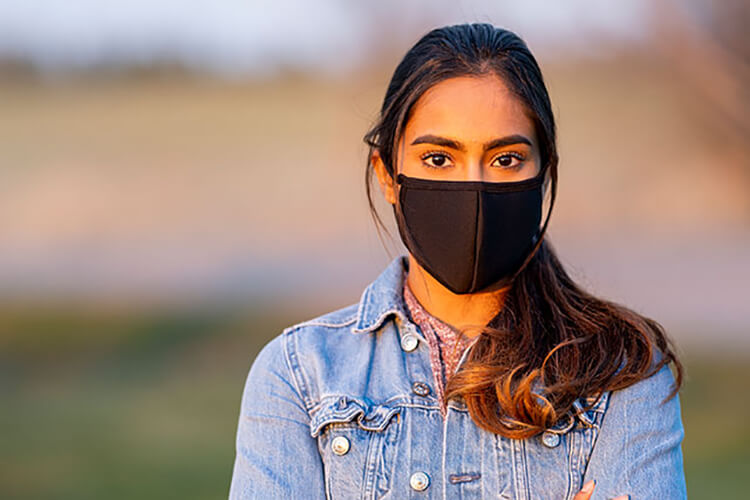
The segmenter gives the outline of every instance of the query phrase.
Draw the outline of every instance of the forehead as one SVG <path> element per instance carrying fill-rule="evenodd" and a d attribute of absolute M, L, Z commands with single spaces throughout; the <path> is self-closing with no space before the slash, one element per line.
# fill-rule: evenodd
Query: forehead
<path fill-rule="evenodd" d="M 408 143 L 416 136 L 429 133 L 450 137 L 466 143 L 476 142 L 482 143 L 500 136 L 519 134 L 535 139 L 533 123 L 528 117 L 524 106 L 497 75 L 455 77 L 441 81 L 426 91 L 416 102 L 404 130 L 404 138 Z"/>

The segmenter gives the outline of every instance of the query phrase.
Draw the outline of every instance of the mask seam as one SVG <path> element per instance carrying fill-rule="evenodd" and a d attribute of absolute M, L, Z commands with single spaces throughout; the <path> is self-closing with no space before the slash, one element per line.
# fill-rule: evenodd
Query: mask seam
<path fill-rule="evenodd" d="M 472 275 L 472 279 L 469 291 L 475 290 L 478 273 L 479 254 L 481 247 L 479 240 L 482 233 L 482 228 L 480 228 L 480 221 L 483 227 L 484 224 L 481 215 L 481 192 L 475 190 L 476 204 L 475 203 L 476 211 L 475 229 L 474 246 L 475 244 L 474 253 L 474 259 Z"/>

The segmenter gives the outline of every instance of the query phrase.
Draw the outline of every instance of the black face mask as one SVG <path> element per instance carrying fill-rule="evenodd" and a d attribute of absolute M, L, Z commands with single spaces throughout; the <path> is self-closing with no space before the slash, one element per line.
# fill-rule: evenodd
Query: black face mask
<path fill-rule="evenodd" d="M 543 186 L 546 167 L 536 177 L 516 182 L 452 181 L 415 178 L 398 173 L 396 181 L 400 185 L 398 209 L 393 207 L 402 241 L 419 264 L 448 289 L 457 294 L 472 293 L 487 288 L 491 285 L 510 282 L 528 262 L 537 248 L 546 228 L 552 206 L 550 205 L 544 227 L 540 228 L 543 202 Z"/>

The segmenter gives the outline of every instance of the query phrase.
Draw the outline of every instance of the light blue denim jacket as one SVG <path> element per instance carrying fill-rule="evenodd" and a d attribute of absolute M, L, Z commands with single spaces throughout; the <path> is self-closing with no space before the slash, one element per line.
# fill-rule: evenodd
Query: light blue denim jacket
<path fill-rule="evenodd" d="M 263 348 L 252 365 L 243 392 L 236 439 L 236 453 L 229 495 L 230 499 L 480 499 L 571 499 L 586 480 L 594 479 L 598 482 L 592 499 L 604 499 L 628 493 L 636 500 L 687 498 L 681 448 L 684 434 L 678 396 L 661 405 L 674 379 L 667 365 L 651 377 L 622 390 L 604 393 L 591 410 L 576 417 L 569 415 L 547 432 L 525 440 L 510 439 L 482 430 L 473 422 L 461 398 L 450 400 L 445 421 L 431 387 L 433 380 L 427 343 L 417 325 L 410 321 L 401 291 L 409 260 L 401 254 L 363 292 L 360 302 L 287 328 Z M 575 402 L 579 410 L 584 401 Z"/>

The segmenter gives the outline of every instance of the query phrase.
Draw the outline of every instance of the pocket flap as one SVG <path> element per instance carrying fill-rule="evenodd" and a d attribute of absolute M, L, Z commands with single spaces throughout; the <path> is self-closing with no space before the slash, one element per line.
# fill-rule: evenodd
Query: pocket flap
<path fill-rule="evenodd" d="M 347 423 L 354 422 L 358 424 L 361 429 L 378 432 L 383 431 L 392 417 L 399 413 L 399 409 L 385 405 L 367 405 L 362 401 L 342 395 L 341 397 L 328 398 L 321 402 L 317 410 L 312 416 L 310 423 L 311 437 L 317 437 L 325 426 L 335 423 Z"/>
<path fill-rule="evenodd" d="M 594 397 L 576 399 L 573 403 L 573 407 L 577 417 L 587 426 L 592 426 L 596 419 L 596 413 L 604 413 L 607 403 L 609 395 L 609 391 L 605 391 L 599 397 L 593 396 Z M 587 405 L 589 408 L 585 409 Z"/>

